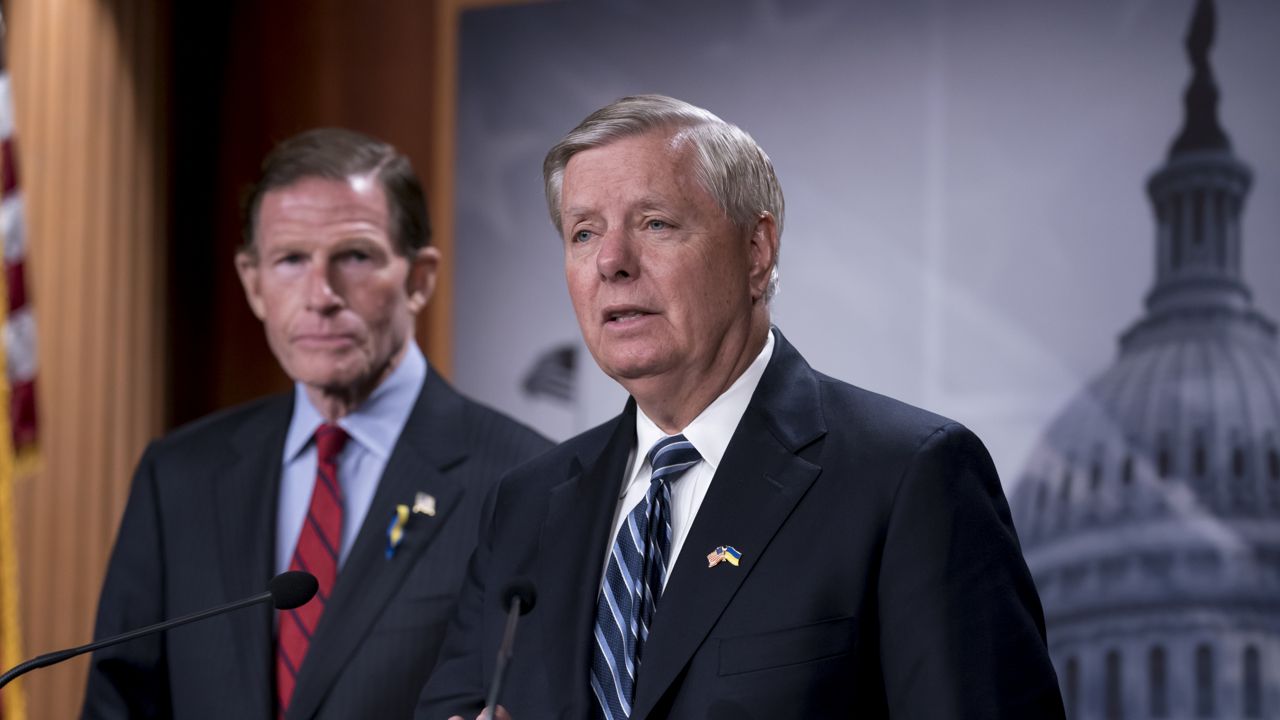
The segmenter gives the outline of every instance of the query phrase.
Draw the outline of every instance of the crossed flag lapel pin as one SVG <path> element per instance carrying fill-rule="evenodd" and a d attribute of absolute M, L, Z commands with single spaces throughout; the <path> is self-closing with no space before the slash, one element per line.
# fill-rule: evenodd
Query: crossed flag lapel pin
<path fill-rule="evenodd" d="M 397 505 L 387 529 L 387 544 L 385 550 L 385 555 L 388 560 L 392 558 L 403 540 L 407 526 L 412 515 L 423 515 L 433 518 L 436 514 L 436 501 L 433 495 L 423 492 L 418 492 L 415 497 L 413 506 L 402 504 Z"/>
<path fill-rule="evenodd" d="M 739 566 L 742 553 L 732 546 L 719 546 L 706 556 L 708 563 L 708 568 L 714 567 L 722 562 L 726 562 L 735 567 Z"/>

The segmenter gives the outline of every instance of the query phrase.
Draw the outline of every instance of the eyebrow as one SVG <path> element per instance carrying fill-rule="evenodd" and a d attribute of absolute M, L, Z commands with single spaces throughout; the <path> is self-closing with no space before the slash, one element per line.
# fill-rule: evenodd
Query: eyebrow
<path fill-rule="evenodd" d="M 665 212 L 674 211 L 674 206 L 679 204 L 678 199 L 666 198 L 653 195 L 648 195 L 630 203 L 627 209 L 629 213 L 652 211 L 660 211 Z M 600 212 L 593 207 L 579 206 L 562 207 L 561 214 L 563 219 L 576 219 L 596 214 Z"/>
<path fill-rule="evenodd" d="M 561 211 L 562 218 L 580 218 L 584 216 L 592 214 L 592 211 L 582 207 L 570 207 L 568 208 L 562 208 Z"/>

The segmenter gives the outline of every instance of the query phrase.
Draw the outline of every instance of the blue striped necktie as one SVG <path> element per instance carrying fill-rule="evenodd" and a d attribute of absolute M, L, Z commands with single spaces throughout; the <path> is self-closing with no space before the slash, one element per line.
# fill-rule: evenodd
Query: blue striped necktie
<path fill-rule="evenodd" d="M 643 648 L 668 569 L 672 534 L 670 485 L 702 458 L 682 434 L 661 438 L 650 451 L 647 460 L 652 469 L 651 484 L 644 498 L 627 516 L 614 541 L 597 604 L 591 673 L 591 685 L 597 701 L 594 717 L 609 720 L 622 720 L 630 717 L 636 678 Z"/>

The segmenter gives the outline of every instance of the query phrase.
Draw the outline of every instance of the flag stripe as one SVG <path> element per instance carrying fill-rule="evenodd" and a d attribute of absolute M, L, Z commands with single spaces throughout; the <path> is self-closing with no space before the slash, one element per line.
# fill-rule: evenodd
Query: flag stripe
<path fill-rule="evenodd" d="M 6 286 L 10 312 L 24 308 L 27 301 L 25 273 L 25 261 L 19 261 L 5 264 Z"/>
<path fill-rule="evenodd" d="M 0 160 L 3 164 L 3 168 L 0 172 L 0 188 L 6 197 L 18 188 L 18 174 L 15 159 L 16 149 L 12 137 L 6 137 L 0 144 Z"/>

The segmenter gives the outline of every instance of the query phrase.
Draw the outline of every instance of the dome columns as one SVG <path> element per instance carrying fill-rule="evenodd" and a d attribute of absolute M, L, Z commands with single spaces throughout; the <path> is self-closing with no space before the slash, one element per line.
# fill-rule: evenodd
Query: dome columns
<path fill-rule="evenodd" d="M 1221 308 L 1242 311 L 1250 308 L 1251 298 L 1241 273 L 1241 218 L 1245 197 L 1253 180 L 1250 170 L 1227 150 L 1194 151 L 1176 156 L 1149 179 L 1148 190 L 1156 220 L 1156 276 L 1154 285 L 1146 299 L 1147 310 L 1153 314 L 1186 309 Z"/>

